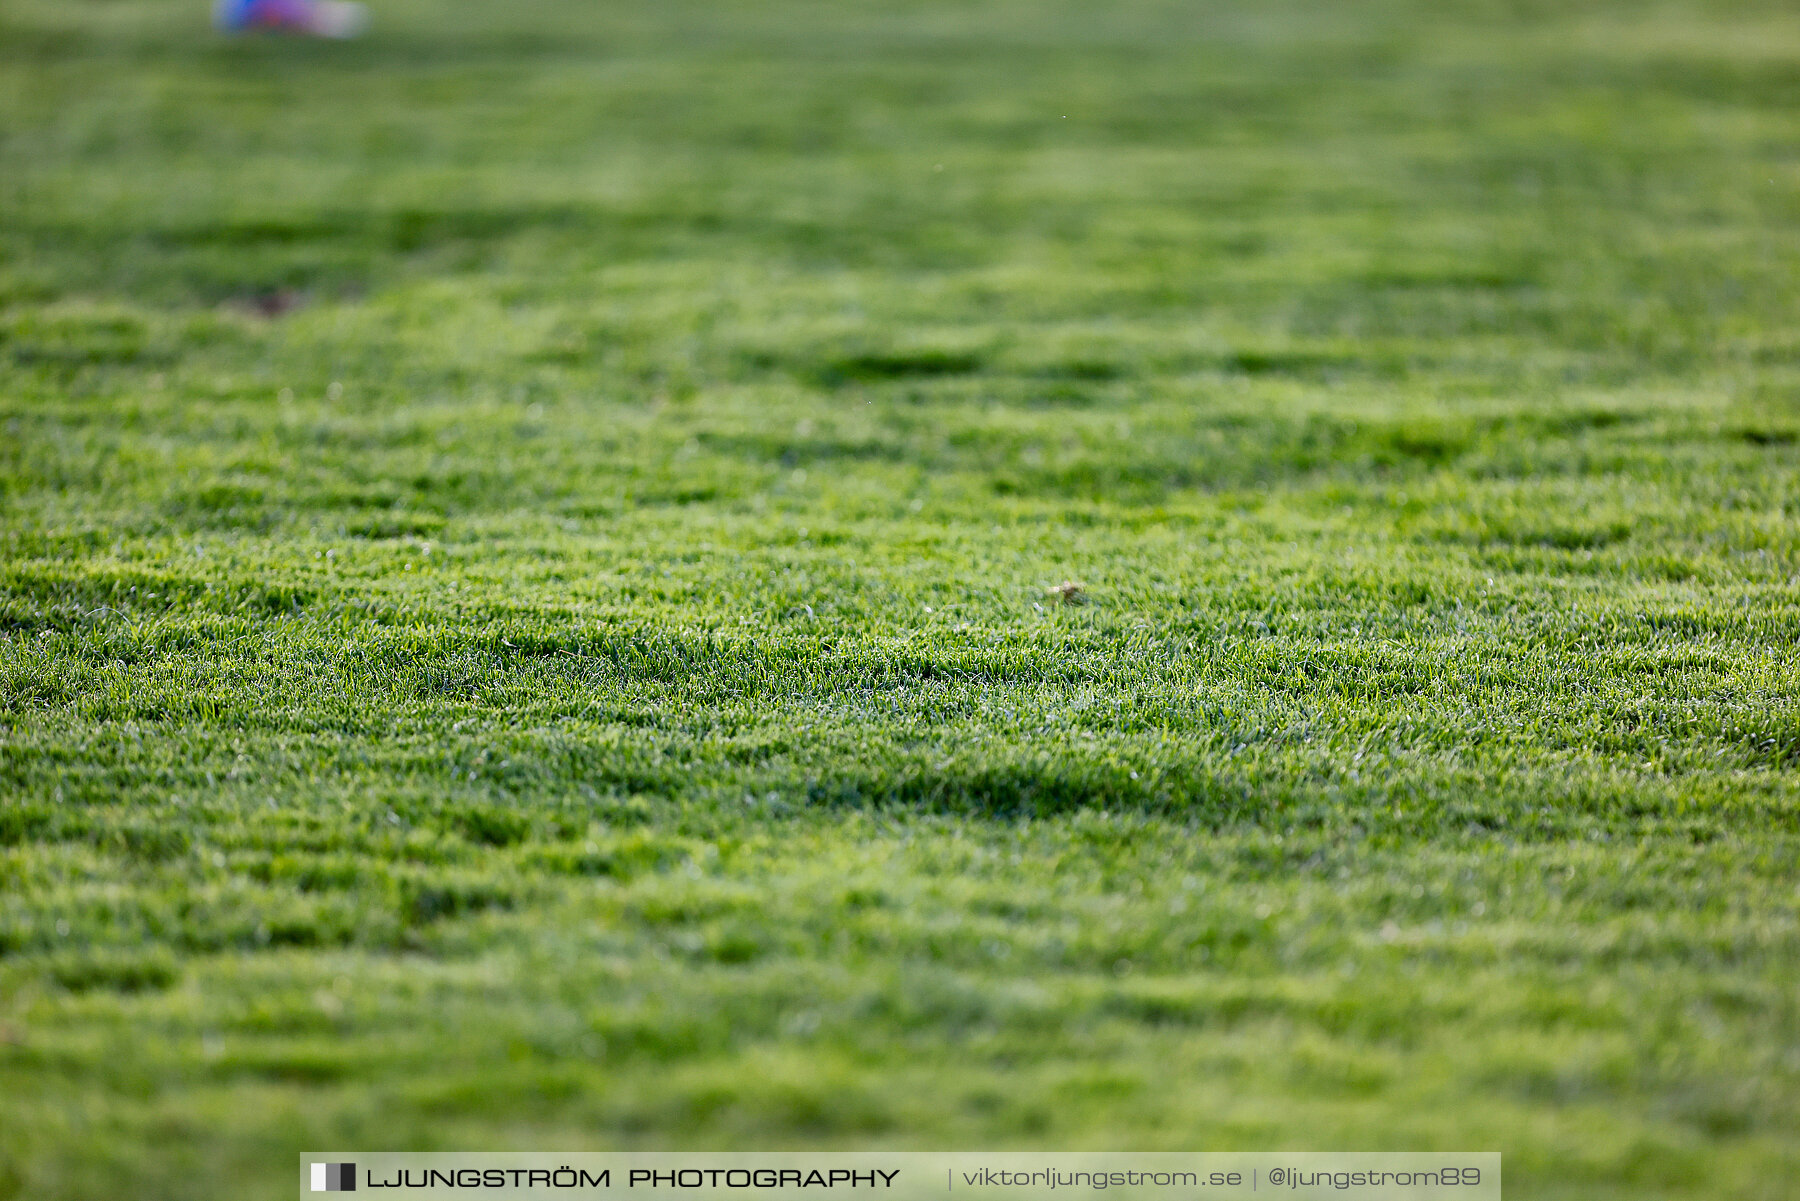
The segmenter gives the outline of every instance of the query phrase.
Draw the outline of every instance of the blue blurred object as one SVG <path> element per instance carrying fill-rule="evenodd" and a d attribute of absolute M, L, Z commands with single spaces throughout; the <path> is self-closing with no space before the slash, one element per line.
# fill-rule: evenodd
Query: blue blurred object
<path fill-rule="evenodd" d="M 259 30 L 296 33 L 333 38 L 347 38 L 357 36 L 367 24 L 366 8 L 361 4 L 342 0 L 217 0 L 214 9 L 214 24 L 222 32 L 237 33 Z"/>

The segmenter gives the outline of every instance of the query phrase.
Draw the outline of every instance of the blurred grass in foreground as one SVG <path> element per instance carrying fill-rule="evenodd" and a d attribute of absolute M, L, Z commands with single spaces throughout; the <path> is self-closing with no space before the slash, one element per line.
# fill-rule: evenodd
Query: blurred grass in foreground
<path fill-rule="evenodd" d="M 349 46 L 213 39 L 201 3 L 9 1 L 0 30 L 0 1196 L 286 1196 L 300 1147 L 951 1146 L 1502 1149 L 1510 1198 L 1790 1198 L 1800 1168 L 1796 457 L 1800 421 L 1800 22 L 1785 4 L 378 4 L 371 36 Z"/>

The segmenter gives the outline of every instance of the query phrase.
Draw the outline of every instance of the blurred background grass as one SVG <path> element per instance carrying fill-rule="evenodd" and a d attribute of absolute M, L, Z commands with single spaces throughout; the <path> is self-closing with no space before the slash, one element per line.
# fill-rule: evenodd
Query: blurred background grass
<path fill-rule="evenodd" d="M 378 3 L 370 35 L 348 45 L 214 37 L 199 3 L 5 0 L 0 35 L 0 1194 L 25 1197 L 281 1195 L 301 1147 L 956 1146 L 1502 1149 L 1514 1197 L 1791 1197 L 1800 1109 L 1797 1045 L 1795 441 L 1800 440 L 1800 22 L 1785 4 L 549 4 Z M 1090 603 L 1062 604 L 1044 588 L 1072 578 Z"/>

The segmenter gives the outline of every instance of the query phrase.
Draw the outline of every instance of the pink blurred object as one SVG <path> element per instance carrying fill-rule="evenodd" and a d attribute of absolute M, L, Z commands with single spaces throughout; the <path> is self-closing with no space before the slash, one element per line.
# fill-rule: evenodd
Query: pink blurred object
<path fill-rule="evenodd" d="M 350 38 L 359 35 L 367 25 L 367 10 L 362 4 L 343 0 L 218 0 L 214 12 L 215 25 L 222 31 L 234 33 L 261 30 L 302 34 L 332 38 Z"/>

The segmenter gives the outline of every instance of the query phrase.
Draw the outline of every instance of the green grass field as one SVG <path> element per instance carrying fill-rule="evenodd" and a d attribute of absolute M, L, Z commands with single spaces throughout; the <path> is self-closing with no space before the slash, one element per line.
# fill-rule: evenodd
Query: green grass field
<path fill-rule="evenodd" d="M 0 1197 L 289 1197 L 298 1149 L 909 1148 L 1500 1149 L 1513 1200 L 1800 1197 L 1800 16 L 1788 2 L 1652 4 L 1463 0 L 763 3 L 376 0 L 370 36 L 342 46 L 213 37 L 202 0 L 0 0 Z"/>

